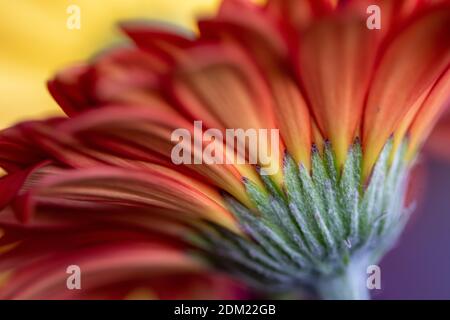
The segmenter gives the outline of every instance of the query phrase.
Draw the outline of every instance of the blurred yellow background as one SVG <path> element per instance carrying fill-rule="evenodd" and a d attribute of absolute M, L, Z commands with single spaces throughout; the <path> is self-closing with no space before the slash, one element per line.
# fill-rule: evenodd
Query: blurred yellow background
<path fill-rule="evenodd" d="M 194 28 L 194 20 L 196 16 L 213 12 L 220 0 L 14 0 L 1 2 L 0 10 L 0 129 L 21 120 L 57 114 L 60 112 L 56 104 L 47 92 L 46 82 L 55 71 L 76 61 L 84 60 L 107 45 L 119 40 L 121 36 L 116 27 L 116 21 L 146 18 L 170 21 L 188 28 Z M 70 5 L 77 5 L 80 9 L 81 28 L 70 30 L 66 25 L 71 14 L 66 12 Z"/>

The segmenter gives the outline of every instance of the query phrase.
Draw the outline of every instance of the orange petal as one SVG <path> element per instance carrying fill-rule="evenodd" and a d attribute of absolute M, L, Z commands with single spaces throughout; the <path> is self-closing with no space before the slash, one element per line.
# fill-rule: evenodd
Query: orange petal
<path fill-rule="evenodd" d="M 14 200 L 17 213 L 22 221 L 29 221 L 37 207 L 44 204 L 48 206 L 62 206 L 78 208 L 99 208 L 112 205 L 119 207 L 160 208 L 186 215 L 192 215 L 192 222 L 196 219 L 206 219 L 224 226 L 235 231 L 238 230 L 232 214 L 228 212 L 220 194 L 214 189 L 204 184 L 177 172 L 154 164 L 144 172 L 137 170 L 126 170 L 108 167 L 96 167 L 85 169 L 62 171 L 58 174 L 48 175 L 43 178 L 28 190 L 22 191 Z"/>
<path fill-rule="evenodd" d="M 286 21 L 298 31 L 302 31 L 316 19 L 333 10 L 337 5 L 339 0 L 268 0 L 266 7 L 266 9 L 269 13 L 282 21 Z"/>
<path fill-rule="evenodd" d="M 264 100 L 268 101 L 275 117 L 276 124 L 280 131 L 281 137 L 289 152 L 297 162 L 301 162 L 309 168 L 311 139 L 310 117 L 305 102 L 294 78 L 291 66 L 286 63 L 289 59 L 288 54 L 288 45 L 279 31 L 275 20 L 257 7 L 244 1 L 225 1 L 222 6 L 218 16 L 211 20 L 201 20 L 199 26 L 203 38 L 219 40 L 229 45 L 238 45 L 252 57 L 258 69 L 268 86 L 264 91 Z M 233 13 L 237 11 L 241 12 L 238 16 Z"/>
<path fill-rule="evenodd" d="M 225 134 L 225 129 L 241 129 L 245 130 L 276 129 L 274 112 L 271 102 L 271 97 L 267 86 L 254 66 L 237 47 L 230 44 L 207 44 L 198 46 L 187 51 L 183 57 L 174 73 L 172 85 L 174 95 L 193 120 L 203 120 L 206 128 L 219 128 Z M 280 169 L 280 158 L 271 160 L 278 163 Z M 281 170 L 277 171 L 276 177 L 281 178 Z M 262 145 L 258 139 L 258 147 L 262 149 Z"/>
<path fill-rule="evenodd" d="M 106 106 L 100 109 L 85 112 L 65 121 L 56 127 L 42 123 L 34 123 L 24 124 L 24 134 L 45 152 L 63 163 L 76 168 L 90 167 L 105 163 L 116 167 L 140 169 L 145 171 L 149 163 L 154 162 L 174 167 L 171 161 L 171 151 L 176 142 L 171 142 L 171 134 L 175 129 L 184 128 L 194 137 L 194 126 L 174 111 L 162 110 L 143 107 L 119 106 Z M 206 163 L 187 165 L 190 170 L 201 174 L 205 179 L 231 194 L 244 203 L 251 206 L 242 181 L 243 176 L 257 183 L 262 184 L 254 168 L 247 164 L 240 165 L 230 164 L 207 164 Z M 186 168 L 181 167 L 179 171 L 186 172 Z"/>
<path fill-rule="evenodd" d="M 424 146 L 425 150 L 440 158 L 444 158 L 445 160 L 450 161 L 450 148 L 442 147 L 448 145 L 450 134 L 450 109 L 448 106 L 446 111 L 439 121 L 437 125 L 431 133 L 429 138 Z"/>
<path fill-rule="evenodd" d="M 378 33 L 367 29 L 364 20 L 357 17 L 349 16 L 324 19 L 315 23 L 305 31 L 304 38 L 301 39 L 298 66 L 301 79 L 307 96 L 311 104 L 311 109 L 324 138 L 330 140 L 336 153 L 338 165 L 342 165 L 346 157 L 348 148 L 359 133 L 360 119 L 362 114 L 364 100 L 373 67 L 378 40 Z"/>
<path fill-rule="evenodd" d="M 408 149 L 407 158 L 412 158 L 420 146 L 429 134 L 442 113 L 445 109 L 444 107 L 448 105 L 450 101 L 450 69 L 447 70 L 434 86 L 429 95 L 418 112 L 409 130 L 409 139 L 410 144 Z"/>
<path fill-rule="evenodd" d="M 450 10 L 438 10 L 417 19 L 400 33 L 387 48 L 381 60 L 373 81 L 368 98 L 364 122 L 363 135 L 364 157 L 364 176 L 368 175 L 379 153 L 389 137 L 394 132 L 417 101 L 419 99 L 424 97 L 424 92 L 430 88 L 450 62 Z"/>
<path fill-rule="evenodd" d="M 204 120 L 206 127 L 217 128 L 247 128 L 274 128 L 274 117 L 268 94 L 268 90 L 257 71 L 241 52 L 235 47 L 228 45 L 202 45 L 187 51 L 174 74 L 174 92 L 179 100 L 195 120 Z"/>

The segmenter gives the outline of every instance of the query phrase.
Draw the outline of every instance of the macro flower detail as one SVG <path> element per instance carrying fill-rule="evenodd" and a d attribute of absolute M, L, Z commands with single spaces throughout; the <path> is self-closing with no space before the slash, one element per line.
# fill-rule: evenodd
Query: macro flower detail
<path fill-rule="evenodd" d="M 0 166 L 8 173 L 0 179 L 0 226 L 4 233 L 0 240 L 0 269 L 5 279 L 0 281 L 0 298 L 63 298 L 134 297 L 133 292 L 141 289 L 157 298 L 202 297 L 201 288 L 207 282 L 214 297 L 246 296 L 245 286 L 262 295 L 296 294 L 327 299 L 369 299 L 365 269 L 378 262 L 397 240 L 413 207 L 406 198 L 411 170 L 421 146 L 447 104 L 450 90 L 450 1 L 384 1 L 270 0 L 263 6 L 244 0 L 224 0 L 216 16 L 198 21 L 199 34 L 191 34 L 169 26 L 136 22 L 121 23 L 121 28 L 132 42 L 107 50 L 90 61 L 65 69 L 48 82 L 48 89 L 68 116 L 21 123 L 0 132 Z M 280 137 L 279 151 L 268 154 L 279 169 L 274 175 L 261 175 L 262 163 L 194 163 L 177 165 L 170 159 L 174 145 L 170 134 L 181 128 L 194 135 L 196 121 L 202 121 L 205 128 L 224 132 L 228 129 L 279 129 Z M 196 150 L 213 145 L 217 156 L 243 154 L 228 142 L 214 140 L 190 146 L 194 159 Z M 81 291 L 67 291 L 65 267 L 79 264 L 85 282 Z M 381 30 L 368 30 L 366 7 L 375 4 L 381 8 L 383 20 Z M 252 150 L 246 148 L 244 157 L 250 159 Z"/>

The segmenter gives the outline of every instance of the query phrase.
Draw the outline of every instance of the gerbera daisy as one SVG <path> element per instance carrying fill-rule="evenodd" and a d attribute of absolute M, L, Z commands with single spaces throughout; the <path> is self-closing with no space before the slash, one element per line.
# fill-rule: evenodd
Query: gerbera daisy
<path fill-rule="evenodd" d="M 448 1 L 343 1 L 271 0 L 263 7 L 244 0 L 224 0 L 216 17 L 199 21 L 199 34 L 190 34 L 172 27 L 134 22 L 120 25 L 134 44 L 110 49 L 88 62 L 61 72 L 49 83 L 49 90 L 68 117 L 22 123 L 1 133 L 0 165 L 8 172 L 0 181 L 0 224 L 3 228 L 1 269 L 9 272 L 0 294 L 4 298 L 30 298 L 91 297 L 91 293 L 126 292 L 137 285 L 158 292 L 153 270 L 198 273 L 205 265 L 266 294 L 301 292 L 325 298 L 367 298 L 366 271 L 393 246 L 408 217 L 409 208 L 405 198 L 408 176 L 420 147 L 450 95 L 450 6 Z M 170 133 L 181 128 L 193 133 L 195 121 L 201 121 L 206 129 L 280 129 L 280 157 L 272 156 L 271 161 L 278 163 L 280 170 L 271 176 L 263 175 L 258 165 L 232 163 L 176 165 L 170 160 L 174 144 Z M 80 291 L 68 291 L 64 274 L 67 265 L 77 265 L 88 280 Z M 366 9 L 371 3 L 381 7 L 382 29 L 368 30 Z M 231 151 L 228 143 L 215 150 Z"/>

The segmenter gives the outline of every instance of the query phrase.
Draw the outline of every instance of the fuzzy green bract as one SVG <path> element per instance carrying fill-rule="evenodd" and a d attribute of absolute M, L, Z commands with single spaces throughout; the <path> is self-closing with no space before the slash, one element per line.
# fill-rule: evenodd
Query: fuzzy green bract
<path fill-rule="evenodd" d="M 302 165 L 297 165 L 289 155 L 285 154 L 283 163 L 284 185 L 282 191 L 266 176 L 261 176 L 266 188 L 262 189 L 248 180 L 244 181 L 248 193 L 258 210 L 250 210 L 229 195 L 224 196 L 248 237 L 244 238 L 217 226 L 206 237 L 210 243 L 211 253 L 219 266 L 228 270 L 253 285 L 270 293 L 283 292 L 300 292 L 319 295 L 323 298 L 367 298 L 366 271 L 368 266 L 378 263 L 384 253 L 392 247 L 405 224 L 409 210 L 404 207 L 407 178 L 410 166 L 404 158 L 407 143 L 405 142 L 393 153 L 391 140 L 385 146 L 379 157 L 370 177 L 364 182 L 361 177 L 362 153 L 360 142 L 356 142 L 352 145 L 343 168 L 338 170 L 331 145 L 327 143 L 321 153 L 313 146 L 312 157 L 312 169 L 308 170 Z"/>

